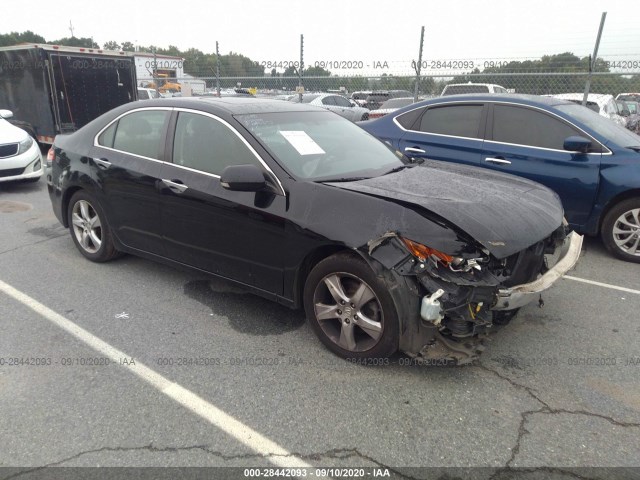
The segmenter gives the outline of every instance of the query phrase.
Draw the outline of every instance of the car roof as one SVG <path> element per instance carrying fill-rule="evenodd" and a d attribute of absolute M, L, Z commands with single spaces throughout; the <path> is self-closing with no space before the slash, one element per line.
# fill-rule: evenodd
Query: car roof
<path fill-rule="evenodd" d="M 442 97 L 438 97 L 411 105 L 414 107 L 424 104 L 447 103 L 458 101 L 485 101 L 489 102 L 504 101 L 533 105 L 538 105 L 542 104 L 546 106 L 553 106 L 573 103 L 571 101 L 550 96 L 544 96 L 524 94 L 511 94 L 499 93 L 495 94 L 483 93 L 472 93 L 468 94 L 462 94 L 450 95 Z"/>
<path fill-rule="evenodd" d="M 173 97 L 153 100 L 153 106 L 161 106 L 185 108 L 203 107 L 203 110 L 208 110 L 212 107 L 223 110 L 230 114 L 242 114 L 263 113 L 284 112 L 307 111 L 318 111 L 325 112 L 326 110 L 319 107 L 315 107 L 308 104 L 300 104 L 278 100 L 255 97 L 240 96 L 238 97 Z"/>

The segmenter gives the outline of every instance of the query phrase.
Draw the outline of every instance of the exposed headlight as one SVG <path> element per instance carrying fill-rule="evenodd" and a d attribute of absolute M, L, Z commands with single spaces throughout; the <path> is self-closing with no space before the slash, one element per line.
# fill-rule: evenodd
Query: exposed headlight
<path fill-rule="evenodd" d="M 19 143 L 18 155 L 27 152 L 32 146 L 34 142 L 32 138 L 33 137 L 28 136 L 26 139 L 20 142 Z"/>
<path fill-rule="evenodd" d="M 459 257 L 455 257 L 419 243 L 405 238 L 399 237 L 412 255 L 413 254 L 421 262 L 425 262 L 430 258 L 434 263 L 439 263 L 447 267 L 452 271 L 457 272 L 468 272 L 473 269 L 482 270 L 480 263 L 484 263 L 488 260 L 484 258 L 471 258 L 467 259 Z"/>
<path fill-rule="evenodd" d="M 434 256 L 441 261 L 446 265 L 448 265 L 454 261 L 454 257 L 414 241 L 401 237 L 401 239 L 404 244 L 411 253 L 421 261 L 423 262 L 432 256 Z"/>

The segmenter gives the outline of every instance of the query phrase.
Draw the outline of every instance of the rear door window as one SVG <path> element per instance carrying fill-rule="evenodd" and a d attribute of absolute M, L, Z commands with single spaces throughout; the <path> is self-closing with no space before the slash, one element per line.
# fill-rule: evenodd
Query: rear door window
<path fill-rule="evenodd" d="M 133 154 L 149 158 L 160 160 L 165 142 L 164 134 L 165 130 L 165 124 L 169 115 L 168 111 L 162 110 L 145 110 L 131 113 L 122 117 L 117 123 L 113 144 L 114 149 Z M 104 139 L 106 143 L 109 139 L 108 135 Z M 103 134 L 107 134 L 108 129 Z"/>
<path fill-rule="evenodd" d="M 441 107 L 434 107 L 428 108 L 422 117 L 419 124 L 419 130 L 426 133 L 446 135 L 473 138 L 482 138 L 480 131 L 480 126 L 483 109 L 483 105 L 480 104 L 476 105 L 449 105 Z"/>

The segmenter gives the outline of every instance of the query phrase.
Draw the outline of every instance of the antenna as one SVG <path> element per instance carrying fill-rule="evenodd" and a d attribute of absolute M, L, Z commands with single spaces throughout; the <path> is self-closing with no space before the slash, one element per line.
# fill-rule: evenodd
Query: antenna
<path fill-rule="evenodd" d="M 69 23 L 69 28 L 71 35 L 72 39 L 74 36 L 74 28 L 72 24 L 71 19 Z"/>

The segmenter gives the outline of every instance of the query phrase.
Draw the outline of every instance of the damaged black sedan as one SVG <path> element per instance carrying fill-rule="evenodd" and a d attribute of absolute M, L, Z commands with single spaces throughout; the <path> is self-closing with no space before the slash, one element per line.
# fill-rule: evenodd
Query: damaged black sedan
<path fill-rule="evenodd" d="M 291 307 L 304 307 L 309 323 L 322 342 L 335 353 L 346 358 L 386 357 L 399 349 L 412 357 L 465 363 L 474 359 L 482 348 L 482 340 L 493 325 L 507 323 L 522 305 L 535 300 L 577 262 L 583 237 L 567 231 L 558 195 L 541 185 L 519 178 L 470 167 L 426 161 L 418 166 L 338 115 L 307 105 L 257 99 L 201 99 L 175 98 L 124 105 L 106 114 L 71 135 L 58 135 L 48 157 L 48 188 L 56 217 L 68 228 L 78 249 L 88 260 L 103 262 L 128 253 L 232 280 L 265 297 Z"/>

